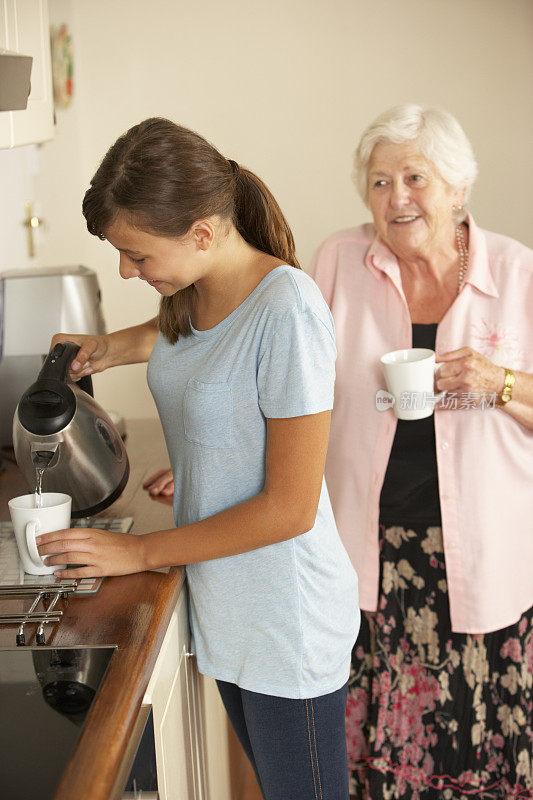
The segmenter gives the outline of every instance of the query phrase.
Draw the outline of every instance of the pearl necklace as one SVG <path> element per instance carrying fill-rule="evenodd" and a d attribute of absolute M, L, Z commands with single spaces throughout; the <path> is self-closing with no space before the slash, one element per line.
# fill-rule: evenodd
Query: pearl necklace
<path fill-rule="evenodd" d="M 460 293 L 464 280 L 468 266 L 468 249 L 466 243 L 463 229 L 460 223 L 456 228 L 455 232 L 460 264 L 459 270 L 457 294 Z"/>

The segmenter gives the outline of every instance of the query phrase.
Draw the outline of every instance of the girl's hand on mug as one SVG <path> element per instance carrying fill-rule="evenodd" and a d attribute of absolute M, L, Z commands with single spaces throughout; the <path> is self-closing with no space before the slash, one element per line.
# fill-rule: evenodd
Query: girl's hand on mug
<path fill-rule="evenodd" d="M 104 371 L 110 365 L 107 359 L 108 351 L 109 350 L 107 336 L 67 334 L 60 333 L 53 336 L 50 349 L 58 343 L 67 342 L 72 342 L 81 345 L 75 360 L 71 363 L 69 371 L 70 380 L 77 381 L 84 376 Z"/>
<path fill-rule="evenodd" d="M 151 476 L 143 482 L 143 488 L 149 492 L 153 496 L 163 495 L 164 496 L 171 496 L 174 492 L 174 481 L 171 469 L 163 469 Z"/>
<path fill-rule="evenodd" d="M 459 393 L 468 394 L 477 406 L 484 397 L 502 392 L 505 376 L 505 369 L 496 365 L 480 353 L 469 347 L 464 347 L 456 350 L 437 356 L 436 361 L 440 366 L 436 376 L 436 387 L 438 391 L 445 391 L 449 393 Z"/>
<path fill-rule="evenodd" d="M 38 552 L 48 566 L 59 566 L 54 573 L 59 578 L 77 578 L 125 575 L 147 570 L 144 537 L 133 534 L 115 533 L 106 530 L 75 528 L 46 533 L 36 537 Z M 62 570 L 61 565 L 79 565 L 83 566 Z"/>

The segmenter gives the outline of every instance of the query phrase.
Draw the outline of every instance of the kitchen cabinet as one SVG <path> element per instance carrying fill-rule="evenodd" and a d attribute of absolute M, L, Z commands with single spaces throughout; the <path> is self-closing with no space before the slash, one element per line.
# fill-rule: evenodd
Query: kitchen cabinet
<path fill-rule="evenodd" d="M 51 139 L 54 133 L 54 119 L 48 5 L 47 0 L 0 0 L 0 49 L 12 51 L 33 57 L 31 77 L 31 90 L 26 110 L 0 112 L 0 148 L 10 148 L 22 145 L 41 142 Z"/>
<path fill-rule="evenodd" d="M 205 676 L 199 675 L 200 700 L 199 709 L 202 716 L 202 729 L 206 761 L 205 770 L 205 781 L 207 789 L 206 800 L 239 800 L 241 793 L 238 783 L 238 775 L 240 768 L 248 763 L 243 751 L 230 724 L 215 681 Z"/>
<path fill-rule="evenodd" d="M 190 639 L 187 609 L 187 592 L 184 586 L 174 611 L 143 701 L 144 706 L 151 706 L 153 714 L 159 798 L 166 800 L 232 800 L 229 765 L 228 722 L 215 682 L 198 673 L 195 658 L 189 653 Z"/>
<path fill-rule="evenodd" d="M 153 715 L 159 796 L 161 800 L 205 800 L 205 757 L 198 710 L 198 674 L 189 651 L 190 639 L 187 614 L 186 588 L 183 588 L 169 625 L 151 678 L 142 705 L 152 706 Z"/>

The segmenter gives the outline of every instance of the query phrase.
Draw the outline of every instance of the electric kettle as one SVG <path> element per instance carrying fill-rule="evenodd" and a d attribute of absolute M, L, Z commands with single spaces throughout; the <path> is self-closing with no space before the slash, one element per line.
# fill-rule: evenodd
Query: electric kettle
<path fill-rule="evenodd" d="M 72 497 L 72 518 L 78 518 L 95 514 L 111 505 L 119 496 L 125 487 L 129 476 L 129 462 L 123 442 L 113 422 L 91 395 L 75 383 L 67 383 L 68 368 L 79 349 L 79 345 L 68 342 L 55 345 L 48 355 L 35 382 L 22 395 L 14 415 L 13 424 L 13 443 L 17 464 L 25 476 L 31 491 L 36 488 L 38 473 L 42 473 L 42 491 L 67 493 Z"/>

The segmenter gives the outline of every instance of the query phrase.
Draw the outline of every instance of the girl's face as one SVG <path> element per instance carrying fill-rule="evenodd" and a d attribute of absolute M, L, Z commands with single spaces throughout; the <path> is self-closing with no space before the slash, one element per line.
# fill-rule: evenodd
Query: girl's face
<path fill-rule="evenodd" d="M 105 231 L 105 238 L 120 252 L 119 271 L 122 279 L 139 278 L 145 281 L 162 295 L 170 296 L 192 284 L 202 276 L 202 260 L 200 255 L 203 251 L 198 245 L 198 239 L 191 234 L 180 238 L 168 238 L 138 229 L 121 220 L 117 220 Z"/>

